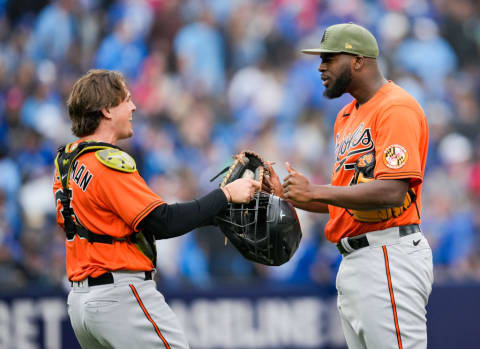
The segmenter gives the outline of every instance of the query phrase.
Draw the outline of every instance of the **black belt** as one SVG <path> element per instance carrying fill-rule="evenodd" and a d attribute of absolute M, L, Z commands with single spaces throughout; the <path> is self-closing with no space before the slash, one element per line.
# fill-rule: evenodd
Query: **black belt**
<path fill-rule="evenodd" d="M 363 234 L 359 236 L 349 237 L 347 239 L 348 243 L 353 250 L 357 250 L 361 248 L 369 246 L 369 243 L 366 235 Z M 412 234 L 416 233 L 421 232 L 420 228 L 418 224 L 412 224 L 410 225 L 399 226 L 399 237 L 403 237 Z M 343 246 L 340 241 L 336 245 L 338 250 L 343 256 L 349 253 Z"/>
<path fill-rule="evenodd" d="M 114 282 L 114 278 L 112 273 L 111 272 L 107 272 L 97 277 L 94 277 L 88 276 L 88 286 L 94 286 L 101 285 L 110 284 Z M 145 271 L 145 276 L 144 280 L 152 280 L 152 271 Z"/>

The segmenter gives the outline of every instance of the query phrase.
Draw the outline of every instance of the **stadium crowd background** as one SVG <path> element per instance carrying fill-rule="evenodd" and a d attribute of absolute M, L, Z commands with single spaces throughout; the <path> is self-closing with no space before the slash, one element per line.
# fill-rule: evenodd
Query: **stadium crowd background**
<path fill-rule="evenodd" d="M 379 60 L 386 76 L 405 88 L 417 98 L 425 111 L 430 124 L 430 150 L 424 187 L 422 228 L 433 248 L 436 282 L 480 281 L 480 33 L 480 4 L 473 0 L 234 0 L 60 0 L 56 1 L 0 0 L 0 292 L 13 292 L 29 287 L 48 289 L 66 285 L 64 259 L 64 233 L 56 225 L 52 192 L 53 162 L 57 146 L 73 140 L 65 102 L 74 81 L 92 67 L 118 70 L 126 74 L 137 108 L 134 118 L 135 137 L 120 144 L 135 157 L 141 174 L 155 191 L 168 202 L 185 201 L 201 195 L 219 184 L 208 180 L 232 160 L 230 155 L 241 149 L 253 149 L 272 161 L 281 178 L 286 174 L 283 164 L 286 160 L 317 183 L 327 183 L 333 159 L 332 125 L 337 112 L 351 97 L 329 100 L 322 96 L 323 89 L 317 69 L 321 59 L 301 54 L 299 49 L 318 46 L 325 26 L 350 20 L 367 27 L 378 37 L 381 53 Z M 229 245 L 225 246 L 222 234 L 215 228 L 203 228 L 182 237 L 158 242 L 158 282 L 164 287 L 208 287 L 212 285 L 236 285 L 241 283 L 332 284 L 340 257 L 333 244 L 328 243 L 322 235 L 326 217 L 299 211 L 304 236 L 300 247 L 292 261 L 281 267 L 269 268 L 250 263 Z"/>

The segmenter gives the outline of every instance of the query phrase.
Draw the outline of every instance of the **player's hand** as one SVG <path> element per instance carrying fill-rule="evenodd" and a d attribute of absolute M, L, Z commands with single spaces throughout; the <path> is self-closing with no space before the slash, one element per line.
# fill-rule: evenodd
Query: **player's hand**
<path fill-rule="evenodd" d="M 283 185 L 283 197 L 286 199 L 297 202 L 302 203 L 311 201 L 310 193 L 312 188 L 310 183 L 308 179 L 301 173 L 292 168 L 288 162 L 285 162 L 286 168 L 289 174 L 285 177 Z"/>
<path fill-rule="evenodd" d="M 266 164 L 267 167 L 270 175 L 264 176 L 262 184 L 262 190 L 280 197 L 283 197 L 283 189 L 282 184 L 279 177 L 272 167 L 272 163 L 267 161 Z"/>
<path fill-rule="evenodd" d="M 254 180 L 249 178 L 240 178 L 228 184 L 222 188 L 226 196 L 228 201 L 236 203 L 246 203 L 250 202 L 253 198 L 256 191 L 260 190 L 260 182 Z"/>

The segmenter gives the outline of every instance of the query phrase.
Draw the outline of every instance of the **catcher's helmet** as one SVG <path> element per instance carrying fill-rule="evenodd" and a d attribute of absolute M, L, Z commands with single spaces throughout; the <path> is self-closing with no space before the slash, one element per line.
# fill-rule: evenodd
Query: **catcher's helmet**
<path fill-rule="evenodd" d="M 299 245 L 302 236 L 300 224 L 294 207 L 288 202 L 274 195 L 262 192 L 257 192 L 253 200 L 247 204 L 241 204 L 229 203 L 227 209 L 220 215 L 216 217 L 217 224 L 230 241 L 245 258 L 266 265 L 277 266 L 285 263 L 293 256 Z"/>

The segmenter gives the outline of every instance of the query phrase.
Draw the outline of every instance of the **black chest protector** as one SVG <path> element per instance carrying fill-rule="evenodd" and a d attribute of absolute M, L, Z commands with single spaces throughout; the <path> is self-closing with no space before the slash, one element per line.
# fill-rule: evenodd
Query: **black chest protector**
<path fill-rule="evenodd" d="M 108 150 L 122 150 L 118 147 L 109 143 L 99 142 L 82 142 L 77 144 L 68 144 L 59 148 L 55 161 L 55 166 L 61 181 L 62 190 L 58 190 L 55 194 L 55 199 L 61 203 L 62 207 L 61 213 L 64 220 L 64 229 L 67 240 L 73 240 L 77 234 L 80 238 L 85 238 L 91 243 L 113 244 L 114 241 L 127 241 L 135 244 L 140 251 L 151 260 L 154 266 L 156 265 L 156 250 L 155 241 L 153 235 L 134 232 L 127 238 L 119 239 L 109 235 L 103 235 L 94 233 L 83 226 L 71 207 L 72 191 L 69 186 L 69 181 L 71 177 L 71 172 L 77 158 L 84 154 L 95 151 Z M 127 169 L 126 172 L 134 172 Z"/>

